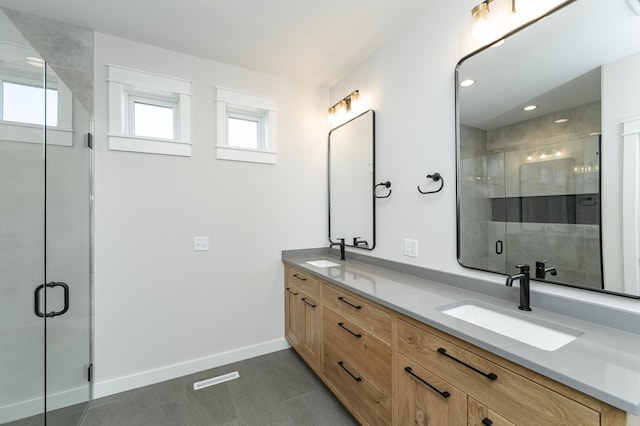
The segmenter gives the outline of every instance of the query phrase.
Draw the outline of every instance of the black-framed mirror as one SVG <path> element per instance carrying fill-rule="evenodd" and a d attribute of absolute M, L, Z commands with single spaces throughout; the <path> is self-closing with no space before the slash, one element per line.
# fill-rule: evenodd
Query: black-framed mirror
<path fill-rule="evenodd" d="M 559 284 L 640 298 L 638 227 L 640 192 L 638 147 L 629 138 L 640 137 L 633 129 L 636 118 L 640 117 L 640 84 L 636 81 L 640 71 L 640 19 L 624 1 L 575 0 L 564 4 L 538 20 L 513 32 L 497 42 L 463 58 L 456 68 L 458 262 L 465 267 L 504 274 L 516 273 L 515 264 L 531 264 L 533 278 Z M 536 261 L 557 268 L 557 275 L 535 276 Z"/>
<path fill-rule="evenodd" d="M 328 191 L 329 213 L 329 242 L 337 242 L 341 239 L 345 240 L 345 245 L 362 249 L 372 250 L 375 246 L 375 199 L 373 190 L 375 182 L 375 113 L 372 109 L 329 131 L 328 140 Z"/>

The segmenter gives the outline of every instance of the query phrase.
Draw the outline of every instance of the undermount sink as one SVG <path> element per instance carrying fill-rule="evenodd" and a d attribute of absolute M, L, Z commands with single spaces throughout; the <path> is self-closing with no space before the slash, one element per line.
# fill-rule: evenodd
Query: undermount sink
<path fill-rule="evenodd" d="M 585 333 L 561 325 L 534 318 L 523 318 L 525 314 L 517 312 L 511 312 L 505 309 L 471 300 L 467 300 L 443 306 L 436 308 L 445 314 L 505 336 L 546 351 L 555 351 Z"/>
<path fill-rule="evenodd" d="M 340 266 L 340 264 L 328 260 L 322 259 L 323 260 L 318 260 L 306 261 L 306 263 L 320 268 L 324 268 Z"/>

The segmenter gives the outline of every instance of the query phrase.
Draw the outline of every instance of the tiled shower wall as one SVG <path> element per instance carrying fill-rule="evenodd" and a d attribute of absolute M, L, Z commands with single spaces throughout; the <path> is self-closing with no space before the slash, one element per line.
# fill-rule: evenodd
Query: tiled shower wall
<path fill-rule="evenodd" d="M 537 260 L 546 260 L 558 269 L 558 276 L 549 278 L 555 281 L 602 288 L 599 224 L 508 222 L 492 220 L 491 199 L 510 197 L 534 197 L 579 194 L 584 194 L 585 204 L 594 204 L 580 209 L 598 209 L 592 216 L 599 222 L 599 199 L 588 197 L 599 192 L 599 145 L 600 103 L 596 102 L 566 111 L 487 131 L 466 126 L 461 128 L 461 198 L 459 255 L 463 265 L 506 273 L 516 273 L 515 265 L 521 263 L 534 265 Z M 558 117 L 568 118 L 566 123 L 554 123 Z M 498 243 L 504 251 L 498 255 Z"/>

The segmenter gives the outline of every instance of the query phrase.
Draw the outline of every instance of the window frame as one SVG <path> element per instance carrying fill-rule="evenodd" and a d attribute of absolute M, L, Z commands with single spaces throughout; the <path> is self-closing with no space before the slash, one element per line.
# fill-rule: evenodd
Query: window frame
<path fill-rule="evenodd" d="M 267 147 L 266 145 L 267 141 L 265 135 L 264 114 L 250 113 L 227 108 L 227 115 L 226 119 L 227 125 L 227 138 L 228 148 L 252 149 L 258 151 L 266 151 Z M 230 137 L 228 125 L 231 119 L 254 122 L 257 124 L 256 135 L 256 148 L 248 148 L 235 145 L 231 145 L 229 137 Z"/>
<path fill-rule="evenodd" d="M 216 112 L 217 132 L 216 155 L 217 159 L 222 160 L 238 161 L 269 164 L 277 164 L 276 133 L 276 123 L 277 101 L 274 99 L 218 87 L 216 91 Z M 259 144 L 257 149 L 233 146 L 229 144 L 228 119 L 232 117 L 247 117 L 254 121 L 259 121 Z"/>
<path fill-rule="evenodd" d="M 135 91 L 127 91 L 127 102 L 128 126 L 127 131 L 129 135 L 133 137 L 152 138 L 157 139 L 176 140 L 180 133 L 179 124 L 179 102 L 175 99 L 167 97 L 163 98 L 158 96 L 153 96 L 145 95 Z M 144 136 L 136 135 L 135 132 L 135 103 L 170 109 L 172 110 L 173 128 L 173 134 L 171 138 L 165 138 Z"/>
<path fill-rule="evenodd" d="M 0 131 L 3 135 L 3 140 L 14 142 L 43 144 L 42 128 L 46 129 L 47 138 L 46 143 L 50 145 L 65 146 L 69 147 L 73 146 L 73 93 L 55 73 L 46 71 L 42 68 L 30 68 L 26 66 L 13 67 L 6 64 L 0 72 Z M 4 83 L 35 87 L 44 90 L 43 84 L 46 75 L 46 89 L 57 90 L 57 126 L 4 120 L 1 108 L 3 109 Z M 44 122 L 46 123 L 46 116 Z"/>
<path fill-rule="evenodd" d="M 108 69 L 109 101 L 109 148 L 112 150 L 182 156 L 191 156 L 190 124 L 191 82 L 187 80 L 125 68 L 114 65 L 107 65 Z M 147 104 L 173 108 L 174 114 L 174 137 L 169 139 L 164 138 L 134 135 L 134 123 L 135 117 L 134 104 L 137 100 Z"/>

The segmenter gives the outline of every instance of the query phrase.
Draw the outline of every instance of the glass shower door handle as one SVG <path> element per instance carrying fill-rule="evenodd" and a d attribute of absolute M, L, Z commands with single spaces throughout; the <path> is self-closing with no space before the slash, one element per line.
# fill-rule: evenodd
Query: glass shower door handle
<path fill-rule="evenodd" d="M 69 287 L 66 283 L 62 282 L 51 282 L 49 283 L 45 283 L 38 286 L 35 291 L 35 304 L 34 302 L 35 314 L 39 317 L 46 317 L 51 318 L 57 316 L 63 315 L 68 311 L 69 307 Z M 64 305 L 62 310 L 58 311 L 53 311 L 49 313 L 43 313 L 40 309 L 40 296 L 41 292 L 45 287 L 49 288 L 62 287 L 64 295 Z"/>

